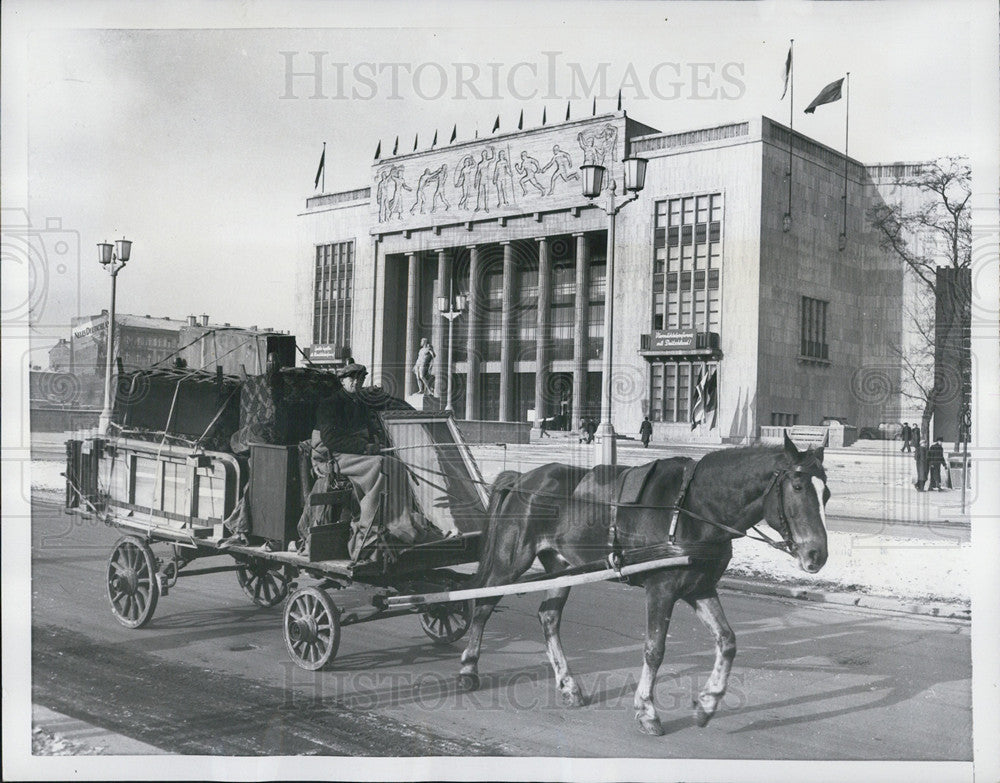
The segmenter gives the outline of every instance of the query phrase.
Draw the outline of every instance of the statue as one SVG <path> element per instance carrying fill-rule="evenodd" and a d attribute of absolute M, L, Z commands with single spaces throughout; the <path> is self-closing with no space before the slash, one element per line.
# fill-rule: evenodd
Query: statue
<path fill-rule="evenodd" d="M 420 345 L 414 366 L 413 371 L 417 379 L 417 393 L 424 394 L 432 394 L 431 378 L 429 373 L 431 364 L 436 355 L 435 350 L 427 338 L 421 338 Z"/>

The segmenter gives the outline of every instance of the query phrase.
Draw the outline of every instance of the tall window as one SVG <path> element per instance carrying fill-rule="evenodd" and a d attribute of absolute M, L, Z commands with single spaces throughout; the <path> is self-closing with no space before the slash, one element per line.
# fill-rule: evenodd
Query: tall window
<path fill-rule="evenodd" d="M 501 265 L 494 264 L 485 271 L 483 284 L 484 290 L 483 314 L 485 323 L 486 341 L 484 347 L 484 360 L 489 361 L 499 361 L 501 352 L 502 328 L 503 273 Z"/>
<path fill-rule="evenodd" d="M 575 285 L 575 267 L 570 263 L 556 264 L 552 270 L 552 302 L 551 319 L 552 359 L 557 360 L 573 359 L 574 349 Z"/>
<path fill-rule="evenodd" d="M 354 241 L 316 246 L 313 339 L 314 344 L 331 344 L 349 349 L 351 340 L 351 322 L 354 256 Z"/>
<path fill-rule="evenodd" d="M 589 303 L 588 308 L 588 327 L 587 354 L 589 358 L 596 359 L 602 357 L 604 326 L 606 287 L 606 261 L 602 258 L 591 262 L 588 290 Z"/>
<path fill-rule="evenodd" d="M 538 301 L 538 288 L 539 276 L 537 268 L 526 268 L 522 267 L 516 272 L 517 284 L 517 305 L 513 312 L 517 343 L 515 353 L 515 360 L 522 360 L 528 361 L 536 359 L 536 349 Z"/>
<path fill-rule="evenodd" d="M 801 327 L 800 356 L 807 358 L 825 360 L 829 360 L 829 353 L 827 341 L 826 318 L 828 302 L 803 296 L 801 300 Z"/>
<path fill-rule="evenodd" d="M 657 203 L 654 237 L 653 311 L 652 328 L 669 330 L 692 329 L 699 331 L 719 331 L 722 220 L 722 193 L 716 193 L 672 199 Z"/>
<path fill-rule="evenodd" d="M 650 420 L 678 423 L 691 422 L 698 393 L 697 386 L 702 377 L 710 377 L 713 372 L 718 374 L 718 362 L 713 362 L 668 361 L 670 362 L 654 362 L 651 366 L 650 400 Z"/>

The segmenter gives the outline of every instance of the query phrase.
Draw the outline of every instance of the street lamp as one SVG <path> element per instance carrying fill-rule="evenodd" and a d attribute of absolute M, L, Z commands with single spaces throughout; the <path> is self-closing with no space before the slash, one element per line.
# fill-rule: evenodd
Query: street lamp
<path fill-rule="evenodd" d="M 446 400 L 445 411 L 453 411 L 452 390 L 453 360 L 453 340 L 454 320 L 464 312 L 466 307 L 466 296 L 460 293 L 453 296 L 453 283 L 449 281 L 449 297 L 438 297 L 437 301 L 439 311 L 443 317 L 449 321 L 448 332 L 448 344 Z"/>
<path fill-rule="evenodd" d="M 640 191 L 644 188 L 647 162 L 646 158 L 628 157 L 623 160 L 624 171 L 623 188 L 629 195 L 623 200 L 616 203 L 616 184 L 613 178 L 606 190 L 603 186 L 606 169 L 602 166 L 591 164 L 581 166 L 583 195 L 591 199 L 598 198 L 603 191 L 608 195 L 604 204 L 596 203 L 609 217 L 607 236 L 605 309 L 603 335 L 602 388 L 601 421 L 596 434 L 595 459 L 597 464 L 616 465 L 616 452 L 615 435 L 611 417 L 612 397 L 613 336 L 615 233 L 616 215 L 625 205 L 637 199 Z"/>
<path fill-rule="evenodd" d="M 111 276 L 111 300 L 107 330 L 106 371 L 105 377 L 104 406 L 99 419 L 99 428 L 102 435 L 107 434 L 112 415 L 111 381 L 114 358 L 115 309 L 116 297 L 116 280 L 118 272 L 124 267 L 130 258 L 131 246 L 132 242 L 123 238 L 116 241 L 114 245 L 106 242 L 98 243 L 99 257 L 99 263 L 106 268 Z"/>

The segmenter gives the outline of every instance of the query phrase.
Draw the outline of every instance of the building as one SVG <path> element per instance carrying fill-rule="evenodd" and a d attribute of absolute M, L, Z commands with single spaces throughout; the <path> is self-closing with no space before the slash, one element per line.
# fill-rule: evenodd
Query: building
<path fill-rule="evenodd" d="M 654 422 L 654 439 L 717 442 L 753 442 L 765 426 L 816 424 L 831 417 L 862 426 L 879 422 L 884 406 L 869 389 L 875 377 L 898 389 L 898 362 L 890 351 L 900 336 L 902 270 L 880 247 L 865 215 L 879 195 L 862 164 L 764 117 L 679 133 L 662 133 L 619 112 L 373 161 L 371 186 L 307 198 L 298 267 L 296 334 L 315 356 L 349 353 L 372 366 L 373 380 L 400 394 L 416 390 L 412 367 L 421 337 L 429 338 L 436 351 L 432 375 L 441 380 L 447 373 L 448 323 L 438 312 L 437 299 L 457 293 L 468 294 L 468 310 L 454 322 L 452 402 L 459 418 L 514 421 L 565 414 L 574 427 L 583 416 L 600 413 L 609 217 L 582 195 L 579 167 L 585 163 L 603 164 L 620 184 L 626 155 L 649 159 L 645 189 L 619 212 L 616 225 L 613 336 L 613 422 L 617 432 L 634 435 L 646 414 Z"/>
<path fill-rule="evenodd" d="M 221 366 L 226 374 L 259 374 L 264 371 L 269 353 L 275 353 L 281 366 L 294 366 L 296 360 L 295 339 L 290 335 L 269 329 L 233 327 L 228 323 L 211 325 L 208 315 L 192 316 L 182 319 L 116 314 L 116 351 L 126 370 L 145 369 L 156 365 L 169 366 L 179 361 L 187 368 L 213 370 Z M 54 360 L 62 363 L 59 369 L 81 375 L 105 375 L 107 310 L 98 315 L 73 319 L 70 340 L 64 348 L 62 340 L 50 352 L 50 366 Z"/>
<path fill-rule="evenodd" d="M 120 357 L 127 370 L 141 369 L 167 359 L 177 350 L 179 333 L 185 321 L 179 319 L 159 318 L 116 313 L 115 320 L 116 356 Z M 100 314 L 73 318 L 71 322 L 70 355 L 70 372 L 80 375 L 104 375 L 106 366 L 108 311 L 103 309 Z"/>
<path fill-rule="evenodd" d="M 220 366 L 224 374 L 237 375 L 256 375 L 264 373 L 269 355 L 273 353 L 281 366 L 290 367 L 296 365 L 296 353 L 295 338 L 289 334 L 270 329 L 260 329 L 255 325 L 248 328 L 234 327 L 227 323 L 221 325 L 209 323 L 208 315 L 189 316 L 179 332 L 179 356 L 187 367 L 213 371 Z"/>
<path fill-rule="evenodd" d="M 69 341 L 64 338 L 60 338 L 58 342 L 50 348 L 48 353 L 49 361 L 49 370 L 55 372 L 66 372 L 70 371 L 71 365 L 72 351 Z"/>

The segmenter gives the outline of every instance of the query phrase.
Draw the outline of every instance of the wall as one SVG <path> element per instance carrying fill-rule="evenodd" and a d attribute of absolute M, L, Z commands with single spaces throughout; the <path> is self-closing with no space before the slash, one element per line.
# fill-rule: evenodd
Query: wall
<path fill-rule="evenodd" d="M 761 231 L 760 330 L 758 404 L 759 424 L 770 424 L 771 411 L 798 414 L 799 425 L 818 425 L 825 417 L 842 417 L 858 427 L 878 423 L 877 401 L 898 385 L 899 370 L 888 361 L 890 343 L 899 336 L 902 277 L 880 248 L 865 215 L 876 195 L 864 168 L 854 160 L 849 162 L 846 244 L 843 250 L 837 249 L 843 226 L 843 155 L 796 134 L 793 159 L 791 229 L 783 232 L 782 219 L 788 208 L 788 133 L 785 127 L 766 119 L 764 125 Z M 828 301 L 826 322 L 829 362 L 800 359 L 801 297 Z"/>

